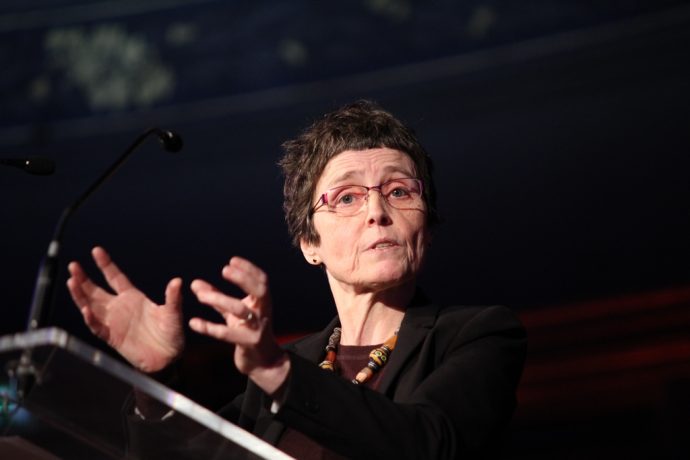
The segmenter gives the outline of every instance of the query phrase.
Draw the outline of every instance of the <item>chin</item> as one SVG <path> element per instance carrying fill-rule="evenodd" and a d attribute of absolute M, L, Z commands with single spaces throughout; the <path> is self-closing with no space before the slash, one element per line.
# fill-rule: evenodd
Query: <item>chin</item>
<path fill-rule="evenodd" d="M 415 272 L 411 271 L 408 267 L 402 267 L 398 265 L 394 267 L 378 267 L 365 278 L 363 284 L 380 289 L 384 289 L 393 287 L 404 284 L 415 278 Z"/>

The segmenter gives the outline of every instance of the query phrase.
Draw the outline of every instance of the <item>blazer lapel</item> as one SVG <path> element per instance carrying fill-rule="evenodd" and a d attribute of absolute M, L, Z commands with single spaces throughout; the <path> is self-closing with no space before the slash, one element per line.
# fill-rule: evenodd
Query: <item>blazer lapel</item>
<path fill-rule="evenodd" d="M 406 312 L 401 325 L 395 350 L 386 366 L 377 390 L 385 394 L 398 376 L 404 365 L 409 359 L 434 325 L 440 307 L 429 303 L 429 301 L 422 292 L 418 291 L 412 303 Z M 325 357 L 325 347 L 334 327 L 339 326 L 339 320 L 336 316 L 327 327 L 320 332 L 288 347 L 297 354 L 317 364 Z"/>
<path fill-rule="evenodd" d="M 327 327 L 320 332 L 300 340 L 294 343 L 288 344 L 285 348 L 304 358 L 317 364 L 322 360 L 325 355 L 325 345 L 333 330 L 340 322 L 336 316 Z M 274 419 L 272 415 L 269 415 L 267 410 L 263 409 L 265 419 L 267 424 L 265 428 L 256 430 L 254 434 L 259 434 L 263 439 L 276 446 L 285 430 L 285 424 Z"/>
<path fill-rule="evenodd" d="M 386 394 L 389 388 L 398 376 L 404 365 L 411 357 L 417 348 L 427 335 L 429 330 L 433 327 L 440 307 L 433 305 L 428 305 L 414 306 L 414 303 L 406 312 L 399 331 L 396 346 L 389 361 L 384 369 L 378 389 L 382 393 Z"/>
<path fill-rule="evenodd" d="M 404 365 L 408 361 L 435 323 L 439 307 L 434 305 L 420 305 L 414 301 L 406 312 L 398 334 L 398 340 L 390 360 L 387 364 L 379 386 L 378 391 L 385 394 L 398 376 Z M 325 346 L 334 328 L 339 325 L 339 320 L 336 316 L 327 327 L 320 332 L 290 345 L 286 346 L 287 349 L 317 364 L 325 356 Z M 266 441 L 276 444 L 285 430 L 285 426 L 271 417 L 272 420 L 262 436 Z"/>

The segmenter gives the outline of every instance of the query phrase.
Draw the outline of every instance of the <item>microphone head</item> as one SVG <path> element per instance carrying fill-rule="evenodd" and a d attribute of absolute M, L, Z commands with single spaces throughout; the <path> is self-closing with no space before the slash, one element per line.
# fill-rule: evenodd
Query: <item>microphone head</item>
<path fill-rule="evenodd" d="M 182 138 L 177 134 L 171 131 L 167 130 L 158 129 L 156 132 L 161 143 L 167 152 L 177 152 L 181 150 L 184 144 Z"/>
<path fill-rule="evenodd" d="M 54 173 L 55 169 L 55 164 L 53 160 L 48 158 L 42 157 L 34 157 L 25 159 L 24 166 L 24 170 L 31 174 L 38 175 L 50 175 Z"/>
<path fill-rule="evenodd" d="M 0 159 L 0 164 L 14 167 L 22 170 L 30 174 L 39 175 L 50 175 L 54 173 L 55 169 L 55 163 L 52 159 L 44 157 L 27 157 L 21 158 Z"/>

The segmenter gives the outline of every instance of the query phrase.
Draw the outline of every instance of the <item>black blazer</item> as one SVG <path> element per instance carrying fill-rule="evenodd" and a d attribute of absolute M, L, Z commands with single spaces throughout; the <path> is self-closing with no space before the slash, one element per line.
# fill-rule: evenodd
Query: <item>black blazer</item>
<path fill-rule="evenodd" d="M 407 310 L 399 331 L 397 345 L 383 371 L 378 391 L 355 385 L 335 374 L 321 370 L 316 364 L 324 358 L 327 339 L 338 322 L 337 317 L 322 331 L 290 345 L 291 373 L 287 383 L 284 401 L 276 415 L 269 411 L 271 400 L 257 387 L 250 382 L 246 392 L 236 403 L 241 407 L 239 425 L 276 445 L 286 426 L 301 431 L 319 443 L 348 458 L 445 459 L 487 458 L 496 455 L 496 449 L 515 408 L 515 392 L 522 370 L 526 347 L 525 331 L 516 316 L 506 307 L 454 307 L 442 309 L 432 304 L 415 304 Z"/>

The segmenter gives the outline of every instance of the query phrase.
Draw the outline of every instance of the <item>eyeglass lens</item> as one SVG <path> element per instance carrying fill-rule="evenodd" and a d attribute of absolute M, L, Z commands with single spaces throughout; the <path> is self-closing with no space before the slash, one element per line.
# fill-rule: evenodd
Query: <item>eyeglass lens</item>
<path fill-rule="evenodd" d="M 368 200 L 369 192 L 372 190 L 378 191 L 386 202 L 393 207 L 400 209 L 418 209 L 422 203 L 421 192 L 421 181 L 413 178 L 401 178 L 388 181 L 378 186 L 369 187 L 356 185 L 338 187 L 333 189 L 328 190 L 325 197 L 329 210 L 342 214 L 350 214 L 358 212 Z"/>

